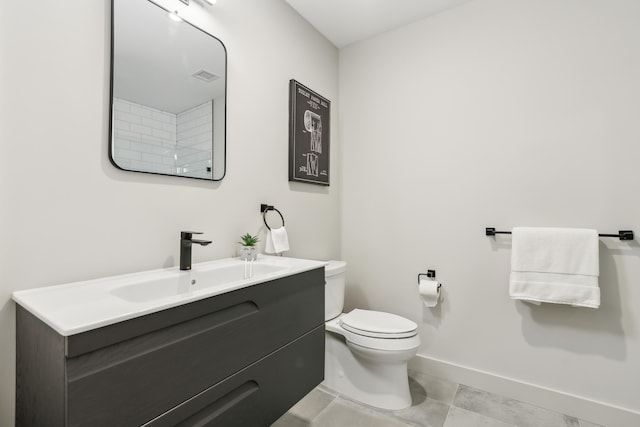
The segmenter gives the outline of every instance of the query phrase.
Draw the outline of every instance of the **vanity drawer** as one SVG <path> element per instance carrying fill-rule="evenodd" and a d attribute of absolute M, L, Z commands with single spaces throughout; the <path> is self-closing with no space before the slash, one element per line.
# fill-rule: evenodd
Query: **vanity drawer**
<path fill-rule="evenodd" d="M 70 358 L 172 326 L 248 301 L 254 301 L 263 312 L 269 309 L 282 310 L 281 326 L 286 326 L 296 322 L 305 322 L 305 319 L 316 318 L 324 318 L 324 268 L 309 271 L 252 286 L 139 317 L 74 335 L 66 337 L 66 356 Z M 323 294 L 320 299 L 300 299 L 300 289 L 310 287 Z M 295 322 L 291 322 L 285 316 L 293 309 L 292 315 L 307 312 L 301 319 L 294 317 Z M 302 324 L 302 328 L 308 330 L 315 325 Z M 301 305 L 297 307 L 286 307 L 289 303 Z M 273 306 L 276 302 L 278 307 Z"/>
<path fill-rule="evenodd" d="M 312 330 L 324 329 L 324 273 L 322 268 L 257 285 L 157 313 L 117 325 L 118 330 L 147 332 L 137 336 L 118 341 L 114 344 L 67 359 L 67 425 L 115 426 L 140 425 L 153 419 L 234 374 Z M 324 335 L 321 348 L 317 349 L 319 358 L 324 358 Z M 289 376 L 279 363 L 274 370 L 280 369 L 283 376 Z M 248 385 L 245 391 L 251 396 L 257 393 Z M 113 337 L 113 330 L 107 330 L 106 337 Z M 130 329 L 126 327 L 128 322 L 133 322 Z M 73 335 L 67 343 L 74 343 Z M 96 335 L 92 335 L 90 341 L 95 341 Z M 258 395 L 265 396 L 262 390 Z"/>
<path fill-rule="evenodd" d="M 265 358 L 253 364 L 167 412 L 146 425 L 152 427 L 192 426 L 249 427 L 269 426 L 285 412 L 324 379 L 324 326 L 320 326 Z"/>

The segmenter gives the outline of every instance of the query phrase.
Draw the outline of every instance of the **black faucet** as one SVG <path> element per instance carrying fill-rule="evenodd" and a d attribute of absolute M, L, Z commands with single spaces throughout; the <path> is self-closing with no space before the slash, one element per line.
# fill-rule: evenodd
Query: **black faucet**
<path fill-rule="evenodd" d="M 195 243 L 200 245 L 205 246 L 213 242 L 212 241 L 192 239 L 192 234 L 204 234 L 200 232 L 181 231 L 180 250 L 180 270 L 191 270 L 191 262 L 192 244 Z"/>

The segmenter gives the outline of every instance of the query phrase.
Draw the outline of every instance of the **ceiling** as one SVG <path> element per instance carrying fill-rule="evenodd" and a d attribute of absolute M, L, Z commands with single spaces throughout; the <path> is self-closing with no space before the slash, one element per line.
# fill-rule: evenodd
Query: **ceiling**
<path fill-rule="evenodd" d="M 340 48 L 352 43 L 367 39 L 376 35 L 421 19 L 447 9 L 455 7 L 472 0 L 284 0 L 292 7 L 322 34 L 336 46 Z"/>
<path fill-rule="evenodd" d="M 113 57 L 113 96 L 149 107 L 176 114 L 224 95 L 225 91 L 226 55 L 225 49 L 219 40 L 183 21 L 177 22 L 170 19 L 167 11 L 152 2 L 145 1 L 118 0 L 114 1 Z M 194 77 L 195 73 L 203 70 L 219 77 L 211 81 L 204 81 Z M 139 24 L 144 22 L 144 28 Z"/>

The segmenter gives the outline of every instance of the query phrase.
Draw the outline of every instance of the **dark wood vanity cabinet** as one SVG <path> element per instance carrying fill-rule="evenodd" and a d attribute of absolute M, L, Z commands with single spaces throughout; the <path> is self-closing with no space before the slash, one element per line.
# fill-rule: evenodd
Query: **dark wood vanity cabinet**
<path fill-rule="evenodd" d="M 179 306 L 67 337 L 63 337 L 22 307 L 17 306 L 17 357 L 16 426 L 196 426 L 268 426 L 324 379 L 324 269 L 320 268 Z"/>

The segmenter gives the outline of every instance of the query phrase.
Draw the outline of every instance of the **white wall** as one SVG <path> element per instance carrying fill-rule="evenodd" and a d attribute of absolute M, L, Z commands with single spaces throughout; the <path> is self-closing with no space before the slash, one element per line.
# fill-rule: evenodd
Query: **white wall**
<path fill-rule="evenodd" d="M 636 166 L 640 157 L 640 2 L 629 0 L 477 0 L 340 51 L 340 136 L 343 152 L 343 258 L 349 263 L 347 305 L 392 311 L 417 321 L 422 341 L 419 356 L 536 385 L 636 412 L 636 426 L 640 416 L 640 248 L 637 242 L 626 243 L 602 237 L 600 247 L 602 305 L 598 310 L 552 305 L 533 306 L 509 300 L 510 237 L 485 238 L 485 226 L 508 230 L 517 225 L 584 227 L 614 233 L 623 228 L 640 232 L 640 183 Z M 417 275 L 433 267 L 444 284 L 444 302 L 435 309 L 424 309 L 417 295 Z"/>
<path fill-rule="evenodd" d="M 333 119 L 337 121 L 338 51 L 281 0 L 220 0 L 213 8 L 203 8 L 194 0 L 188 8 L 176 0 L 165 0 L 171 7 L 185 12 L 187 18 L 223 40 L 228 50 L 228 128 L 227 175 L 223 181 L 216 183 L 119 171 L 108 161 L 109 2 L 105 0 L 37 1 L 4 3 L 0 25 L 1 72 L 0 95 L 0 343 L 0 426 L 13 425 L 15 356 L 14 305 L 9 296 L 14 290 L 45 286 L 178 264 L 180 229 L 204 231 L 204 238 L 215 240 L 215 245 L 194 249 L 194 263 L 235 255 L 237 238 L 245 232 L 264 232 L 259 206 L 262 201 L 274 205 L 284 213 L 292 250 L 287 255 L 319 259 L 340 257 L 340 200 L 337 125 L 332 136 L 332 186 L 328 188 L 287 182 L 289 79 L 294 78 L 333 101 Z"/>

